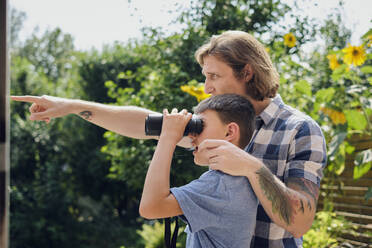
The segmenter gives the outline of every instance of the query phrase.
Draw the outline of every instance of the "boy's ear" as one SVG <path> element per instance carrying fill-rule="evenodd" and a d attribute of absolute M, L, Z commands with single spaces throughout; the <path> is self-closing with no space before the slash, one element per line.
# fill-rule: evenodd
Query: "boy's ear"
<path fill-rule="evenodd" d="M 232 122 L 227 125 L 227 127 L 226 140 L 236 145 L 240 144 L 239 143 L 240 133 L 240 129 L 238 124 L 234 122 Z"/>

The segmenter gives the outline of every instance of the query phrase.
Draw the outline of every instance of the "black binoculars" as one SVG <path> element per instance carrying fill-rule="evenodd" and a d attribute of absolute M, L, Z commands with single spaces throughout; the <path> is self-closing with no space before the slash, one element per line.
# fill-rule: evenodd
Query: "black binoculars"
<path fill-rule="evenodd" d="M 148 135 L 155 136 L 159 136 L 161 132 L 163 120 L 163 115 L 161 114 L 150 114 L 146 117 L 145 124 L 145 134 Z M 191 120 L 188 123 L 186 127 L 183 135 L 186 136 L 191 133 L 195 134 L 199 134 L 202 132 L 203 128 L 203 123 L 202 119 L 198 118 L 197 118 L 193 116 Z"/>

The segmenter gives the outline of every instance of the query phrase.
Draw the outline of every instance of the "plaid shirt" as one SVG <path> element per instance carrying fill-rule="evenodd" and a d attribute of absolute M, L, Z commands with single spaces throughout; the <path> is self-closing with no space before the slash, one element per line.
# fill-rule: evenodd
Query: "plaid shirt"
<path fill-rule="evenodd" d="M 261 160 L 271 171 L 276 176 L 285 183 L 291 177 L 304 178 L 320 186 L 320 181 L 323 175 L 322 171 L 326 164 L 326 147 L 324 137 L 320 128 L 314 120 L 300 112 L 284 104 L 280 96 L 278 94 L 263 112 L 256 118 L 256 130 L 250 143 L 247 147 L 246 151 Z M 265 248 L 266 247 L 302 247 L 302 239 L 296 239 L 287 231 L 274 223 L 266 213 L 261 204 L 259 204 L 257 212 L 255 233 L 252 239 L 251 247 Z"/>

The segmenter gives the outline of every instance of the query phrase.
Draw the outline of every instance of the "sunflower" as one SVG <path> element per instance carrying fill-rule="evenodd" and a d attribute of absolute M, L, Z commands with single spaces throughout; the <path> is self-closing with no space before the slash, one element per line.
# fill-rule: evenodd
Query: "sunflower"
<path fill-rule="evenodd" d="M 331 54 L 327 56 L 327 58 L 329 61 L 329 68 L 333 70 L 334 70 L 340 66 L 339 62 L 338 64 L 337 56 L 335 54 Z"/>
<path fill-rule="evenodd" d="M 341 50 L 344 54 L 344 55 L 343 59 L 345 63 L 349 65 L 354 64 L 355 66 L 359 66 L 363 64 L 364 63 L 366 59 L 366 55 L 365 50 L 363 47 L 364 46 L 353 46 L 350 44 L 347 45 L 349 46 Z"/>
<path fill-rule="evenodd" d="M 200 85 L 194 86 L 184 85 L 180 87 L 182 91 L 183 91 L 197 98 L 198 103 L 199 102 L 211 96 L 209 95 L 211 94 L 206 94 L 204 91 L 204 85 L 202 84 L 198 84 Z"/>
<path fill-rule="evenodd" d="M 320 111 L 321 110 L 324 113 L 329 116 L 331 120 L 335 125 L 342 124 L 346 123 L 346 118 L 344 114 L 344 113 L 338 111 L 325 107 L 321 107 Z"/>
<path fill-rule="evenodd" d="M 284 36 L 284 44 L 289 47 L 291 48 L 295 46 L 296 44 L 296 37 L 292 34 L 294 33 L 289 32 L 291 33 L 289 33 L 285 35 Z"/>

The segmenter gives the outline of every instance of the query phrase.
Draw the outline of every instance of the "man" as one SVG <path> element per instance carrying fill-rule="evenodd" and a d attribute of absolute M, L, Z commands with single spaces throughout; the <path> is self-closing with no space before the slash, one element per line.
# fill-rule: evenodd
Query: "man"
<path fill-rule="evenodd" d="M 192 115 L 184 110 L 177 114 L 177 109 L 173 109 L 170 115 L 167 110 L 164 111 L 162 128 L 160 137 L 146 176 L 140 206 L 140 216 L 151 219 L 179 216 L 188 224 L 186 230 L 187 236 L 186 247 L 198 248 L 221 247 L 232 248 L 249 247 L 255 226 L 258 201 L 246 176 L 232 176 L 216 170 L 210 170 L 206 172 L 199 178 L 183 186 L 170 189 L 170 173 L 172 157 L 177 144 L 182 138 L 186 126 Z M 190 134 L 194 148 L 195 163 L 198 163 L 198 145 L 206 139 L 216 139 L 223 140 L 243 149 L 249 142 L 254 131 L 255 113 L 251 104 L 245 97 L 234 94 L 223 94 L 210 97 L 199 103 L 194 112 L 203 122 L 203 131 L 199 134 Z"/>
<path fill-rule="evenodd" d="M 326 152 L 324 137 L 318 125 L 309 117 L 284 104 L 280 96 L 276 95 L 279 84 L 279 77 L 263 45 L 247 33 L 238 31 L 228 31 L 220 35 L 214 36 L 196 52 L 196 57 L 202 68 L 202 72 L 205 76 L 205 92 L 214 95 L 233 93 L 245 96 L 252 104 L 257 115 L 256 130 L 250 143 L 244 150 L 220 140 L 205 140 L 199 147 L 199 164 L 209 164 L 212 169 L 217 169 L 229 174 L 247 177 L 260 203 L 257 214 L 256 230 L 250 247 L 301 247 L 303 234 L 311 227 L 315 214 L 322 172 L 326 162 Z M 32 102 L 30 109 L 32 120 L 46 121 L 69 114 L 76 114 L 91 122 L 122 135 L 139 139 L 146 138 L 144 134 L 144 120 L 151 111 L 130 106 L 116 107 L 81 101 L 46 96 L 42 97 L 25 96 L 11 98 L 14 100 Z M 187 139 L 183 139 L 178 145 L 185 146 L 190 145 Z"/>

